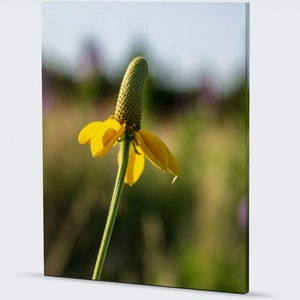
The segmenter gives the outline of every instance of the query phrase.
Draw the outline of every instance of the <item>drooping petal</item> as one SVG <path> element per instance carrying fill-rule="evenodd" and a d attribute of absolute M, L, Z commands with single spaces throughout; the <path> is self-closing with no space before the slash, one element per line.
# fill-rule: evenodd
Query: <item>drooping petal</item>
<path fill-rule="evenodd" d="M 166 150 L 168 155 L 168 171 L 177 177 L 180 173 L 180 168 L 178 162 L 171 152 L 168 147 L 164 144 Z"/>
<path fill-rule="evenodd" d="M 129 157 L 124 182 L 130 186 L 137 182 L 141 175 L 144 169 L 144 155 L 141 150 L 140 147 L 136 146 L 134 147 L 132 142 L 129 149 Z M 118 164 L 119 162 L 119 154 L 118 156 Z"/>
<path fill-rule="evenodd" d="M 135 137 L 138 144 L 142 150 L 143 152 L 150 161 L 153 164 L 157 167 L 164 170 L 167 170 L 168 166 L 168 154 L 165 147 L 163 142 L 157 136 L 150 132 L 145 130 L 141 130 L 137 132 L 135 132 Z"/>
<path fill-rule="evenodd" d="M 103 157 L 111 148 L 120 136 L 124 133 L 125 129 L 125 122 L 122 126 L 120 123 L 113 119 L 107 119 L 107 120 L 103 122 L 101 127 L 91 139 L 90 142 L 90 146 L 93 158 L 94 157 Z"/>
<path fill-rule="evenodd" d="M 143 152 L 150 161 L 157 167 L 168 171 L 176 177 L 180 174 L 180 170 L 179 165 L 177 161 L 167 146 L 163 143 L 161 139 L 152 133 L 146 130 L 140 130 L 139 132 L 135 132 L 135 137 L 137 141 Z"/>
<path fill-rule="evenodd" d="M 81 144 L 90 144 L 90 147 L 93 157 L 101 157 L 105 155 L 110 149 L 114 144 L 119 137 L 124 133 L 125 129 L 125 122 L 122 126 L 118 121 L 110 118 L 103 122 L 96 121 L 88 124 L 81 130 L 78 136 L 78 142 Z"/>
<path fill-rule="evenodd" d="M 88 124 L 81 130 L 78 136 L 78 142 L 81 144 L 88 144 L 93 136 L 94 136 L 101 130 L 103 122 L 96 121 Z"/>

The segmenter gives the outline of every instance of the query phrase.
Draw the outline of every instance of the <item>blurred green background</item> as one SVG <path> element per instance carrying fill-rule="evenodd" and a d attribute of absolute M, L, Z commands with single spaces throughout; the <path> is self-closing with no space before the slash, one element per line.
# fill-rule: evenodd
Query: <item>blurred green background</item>
<path fill-rule="evenodd" d="M 161 75 L 167 73 L 163 65 L 157 77 L 150 68 L 157 62 L 141 44 L 135 44 L 125 57 L 117 75 L 113 77 L 101 68 L 103 58 L 95 40 L 90 39 L 84 43 L 78 71 L 83 76 L 77 76 L 67 71 L 62 64 L 43 58 L 42 80 L 43 86 L 43 161 L 44 183 L 44 239 L 45 275 L 87 279 L 91 278 L 109 207 L 117 169 L 117 146 L 101 159 L 93 159 L 88 146 L 78 145 L 77 138 L 80 129 L 91 121 L 104 120 L 113 113 L 122 77 L 131 59 L 138 55 L 144 56 L 148 61 L 150 72 L 145 94 L 142 127 L 158 135 L 168 146 L 179 161 L 181 174 L 173 186 L 172 176 L 156 168 L 147 161 L 141 178 L 133 187 L 125 186 L 102 275 L 102 280 L 110 281 L 244 293 L 248 288 L 248 84 L 247 71 L 241 72 L 230 88 L 220 89 L 208 72 L 196 86 L 178 87 L 168 84 Z"/>

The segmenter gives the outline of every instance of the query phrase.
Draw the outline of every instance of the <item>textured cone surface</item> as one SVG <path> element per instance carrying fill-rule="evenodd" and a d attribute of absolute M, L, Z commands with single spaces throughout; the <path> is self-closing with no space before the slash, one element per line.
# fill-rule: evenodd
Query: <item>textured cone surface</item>
<path fill-rule="evenodd" d="M 148 68 L 147 61 L 142 57 L 138 57 L 133 59 L 129 65 L 123 78 L 115 110 L 114 116 L 122 125 L 125 121 L 127 130 L 139 130 L 141 126 L 142 108 L 143 96 L 148 74 Z"/>

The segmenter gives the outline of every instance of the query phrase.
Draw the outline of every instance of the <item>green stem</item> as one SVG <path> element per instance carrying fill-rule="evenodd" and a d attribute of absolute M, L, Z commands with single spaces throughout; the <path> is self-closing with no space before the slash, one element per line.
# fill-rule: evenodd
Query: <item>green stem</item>
<path fill-rule="evenodd" d="M 107 250 L 110 240 L 115 221 L 119 205 L 120 199 L 121 194 L 124 182 L 129 155 L 129 148 L 131 140 L 129 136 L 125 132 L 123 141 L 120 144 L 120 156 L 119 167 L 115 183 L 114 191 L 113 192 L 111 202 L 107 219 L 102 239 L 97 258 L 94 270 L 92 280 L 100 280 L 100 278 Z"/>

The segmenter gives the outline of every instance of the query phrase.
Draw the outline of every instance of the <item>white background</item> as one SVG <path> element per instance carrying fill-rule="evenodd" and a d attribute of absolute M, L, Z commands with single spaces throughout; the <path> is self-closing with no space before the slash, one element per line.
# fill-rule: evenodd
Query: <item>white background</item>
<path fill-rule="evenodd" d="M 43 276 L 43 217 L 42 194 L 42 127 L 41 104 L 41 1 L 1 0 L 0 5 L 0 97 L 1 159 L 0 260 L 0 299 L 113 299 L 119 297 L 133 299 L 245 299 L 252 298 L 297 299 L 299 294 L 300 270 L 300 219 L 299 164 L 300 142 L 299 125 L 300 97 L 299 93 L 300 73 L 300 2 L 288 0 L 283 1 L 267 0 L 250 1 L 250 193 L 250 293 L 246 295 L 239 295 L 211 292 L 87 281 L 56 278 L 47 278 Z"/>

